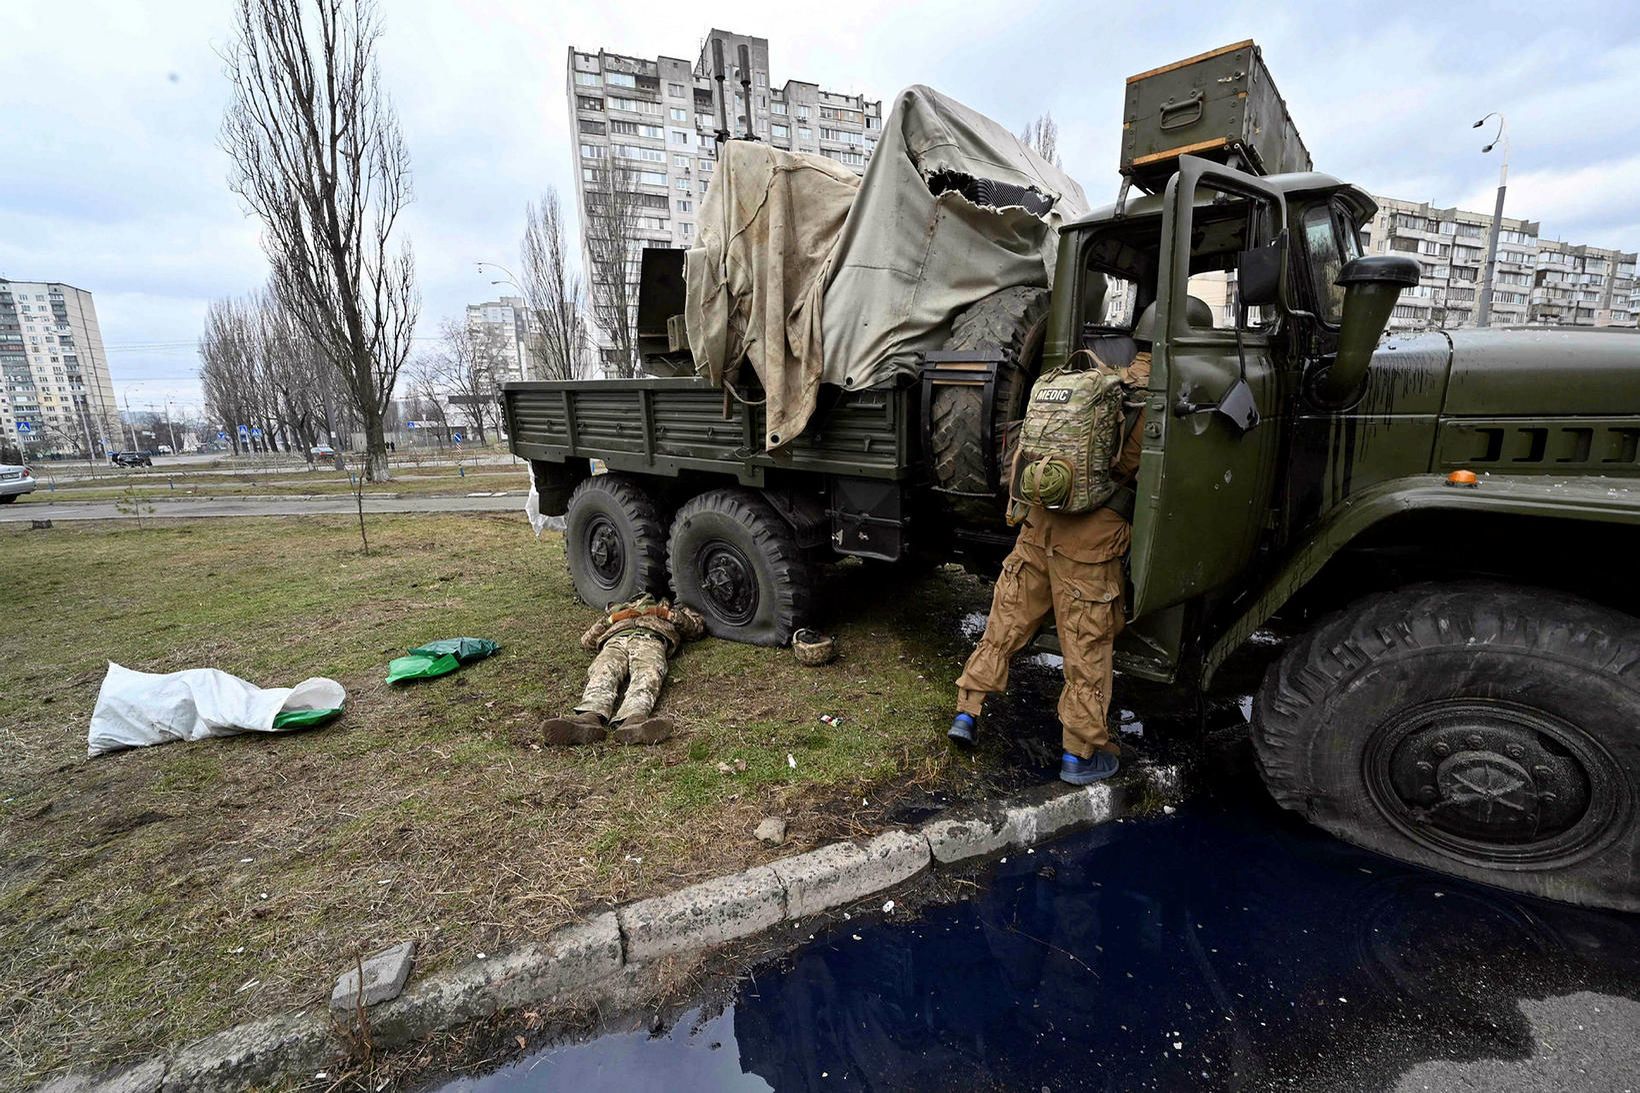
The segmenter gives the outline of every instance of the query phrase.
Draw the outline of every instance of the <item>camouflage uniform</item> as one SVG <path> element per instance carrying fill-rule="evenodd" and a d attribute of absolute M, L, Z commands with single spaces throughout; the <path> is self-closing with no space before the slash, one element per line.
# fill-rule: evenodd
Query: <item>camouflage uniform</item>
<path fill-rule="evenodd" d="M 986 629 L 958 680 L 958 710 L 978 717 L 986 694 L 1006 690 L 1010 660 L 1032 637 L 1051 612 L 1054 618 L 1063 655 L 1065 680 L 1058 706 L 1064 750 L 1086 759 L 1099 750 L 1118 755 L 1120 748 L 1110 737 L 1106 723 L 1113 675 L 1112 646 L 1124 624 L 1122 559 L 1129 548 L 1131 529 L 1126 519 L 1107 507 L 1069 516 L 1032 505 L 997 582 Z M 1138 469 L 1142 420 L 1135 422 L 1111 465 L 1118 481 L 1131 481 Z M 1142 353 L 1124 370 L 1129 385 L 1143 390 L 1149 381 L 1150 354 Z"/>
<path fill-rule="evenodd" d="M 588 672 L 588 681 L 575 713 L 591 713 L 616 724 L 647 719 L 658 699 L 666 676 L 669 658 L 685 641 L 699 638 L 706 632 L 703 618 L 691 609 L 646 595 L 630 602 L 612 607 L 608 614 L 580 637 L 583 649 L 597 654 Z M 623 683 L 627 684 L 624 698 L 616 708 Z"/>

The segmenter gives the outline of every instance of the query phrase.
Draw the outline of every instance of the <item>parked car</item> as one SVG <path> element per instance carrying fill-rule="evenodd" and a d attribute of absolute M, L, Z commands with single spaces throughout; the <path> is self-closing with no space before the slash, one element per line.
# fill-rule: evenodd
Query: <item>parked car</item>
<path fill-rule="evenodd" d="M 21 465 L 0 464 L 0 504 L 15 502 L 17 497 L 34 491 L 37 487 L 37 480 L 33 477 L 29 468 Z"/>
<path fill-rule="evenodd" d="M 137 451 L 130 451 L 126 452 L 114 452 L 109 455 L 112 466 L 126 467 L 153 466 L 152 459 L 148 453 Z"/>
<path fill-rule="evenodd" d="M 333 459 L 335 455 L 335 450 L 331 445 L 325 444 L 317 444 L 311 450 L 311 454 L 314 460 L 325 459 Z"/>
<path fill-rule="evenodd" d="M 156 453 L 162 455 L 170 455 L 174 453 L 171 447 L 167 445 L 159 445 L 156 449 Z"/>

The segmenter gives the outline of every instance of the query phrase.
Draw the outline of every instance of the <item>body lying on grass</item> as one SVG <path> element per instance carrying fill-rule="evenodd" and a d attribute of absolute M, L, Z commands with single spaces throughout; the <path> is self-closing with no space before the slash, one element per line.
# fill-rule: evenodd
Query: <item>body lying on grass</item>
<path fill-rule="evenodd" d="M 586 631 L 579 640 L 584 651 L 596 653 L 581 700 L 570 717 L 553 717 L 544 724 L 544 742 L 549 745 L 568 745 L 600 742 L 609 734 L 619 743 L 654 744 L 669 738 L 676 728 L 670 718 L 651 716 L 663 687 L 669 659 L 687 642 L 705 635 L 704 618 L 693 609 L 645 594 L 629 602 L 612 606 L 606 615 Z M 613 734 L 605 729 L 613 723 Z"/>

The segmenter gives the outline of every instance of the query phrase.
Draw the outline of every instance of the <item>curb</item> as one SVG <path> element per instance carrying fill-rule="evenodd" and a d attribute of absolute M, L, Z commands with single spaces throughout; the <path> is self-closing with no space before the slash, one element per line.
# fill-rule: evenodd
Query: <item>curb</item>
<path fill-rule="evenodd" d="M 413 983 L 397 997 L 367 1009 L 371 1041 L 376 1049 L 396 1049 L 450 1028 L 523 1006 L 637 1001 L 645 975 L 655 962 L 681 954 L 700 952 L 792 920 L 812 916 L 888 890 L 932 868 L 955 865 L 1121 818 L 1137 806 L 1179 799 L 1185 779 L 1179 766 L 1139 765 L 1130 777 L 1069 790 L 1051 784 L 1016 798 L 977 807 L 909 830 L 892 830 L 861 842 L 844 841 L 624 906 L 558 930 L 546 940 L 435 973 Z M 38 1086 L 37 1093 L 212 1093 L 308 1075 L 339 1055 L 342 1049 L 323 1006 L 240 1024 L 109 1074 L 67 1073 Z"/>

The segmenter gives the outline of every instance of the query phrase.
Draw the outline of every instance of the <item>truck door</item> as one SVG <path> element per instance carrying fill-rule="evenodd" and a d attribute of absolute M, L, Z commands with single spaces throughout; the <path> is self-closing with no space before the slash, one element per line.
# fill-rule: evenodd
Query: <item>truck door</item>
<path fill-rule="evenodd" d="M 1165 190 L 1158 271 L 1156 330 L 1146 408 L 1130 564 L 1134 616 L 1149 614 L 1228 584 L 1249 565 L 1263 528 L 1273 485 L 1283 410 L 1267 327 L 1255 323 L 1239 327 L 1229 287 L 1211 329 L 1190 321 L 1186 307 L 1193 273 L 1248 271 L 1243 283 L 1252 290 L 1255 258 L 1243 253 L 1263 243 L 1261 271 L 1286 268 L 1285 204 L 1281 193 L 1253 176 L 1187 155 Z M 1249 428 L 1248 395 L 1259 419 Z"/>

